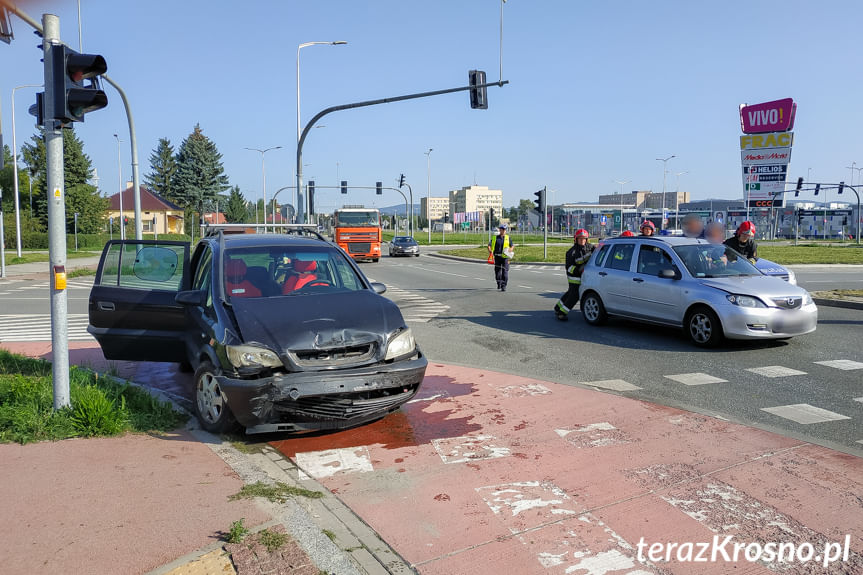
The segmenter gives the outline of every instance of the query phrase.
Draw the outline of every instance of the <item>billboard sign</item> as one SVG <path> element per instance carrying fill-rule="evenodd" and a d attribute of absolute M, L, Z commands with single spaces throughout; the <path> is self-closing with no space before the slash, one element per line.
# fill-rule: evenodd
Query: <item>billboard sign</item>
<path fill-rule="evenodd" d="M 740 114 L 741 128 L 744 134 L 753 134 L 771 132 L 784 132 L 793 129 L 796 112 L 796 105 L 791 98 L 777 100 L 753 105 L 740 105 Z"/>
<path fill-rule="evenodd" d="M 794 134 L 790 132 L 771 132 L 757 135 L 744 135 L 740 137 L 741 161 L 745 197 L 747 206 L 751 208 L 785 207 L 785 187 Z"/>

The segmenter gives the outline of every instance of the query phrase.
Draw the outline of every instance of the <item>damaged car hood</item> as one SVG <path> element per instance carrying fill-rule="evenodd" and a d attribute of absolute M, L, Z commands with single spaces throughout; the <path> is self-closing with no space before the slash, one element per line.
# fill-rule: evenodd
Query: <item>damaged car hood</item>
<path fill-rule="evenodd" d="M 371 291 L 356 291 L 346 293 L 316 294 L 259 298 L 233 298 L 232 305 L 242 338 L 245 343 L 259 343 L 281 354 L 295 350 L 328 349 L 376 342 L 379 349 L 385 349 L 387 335 L 406 325 L 397 306 L 391 301 Z"/>

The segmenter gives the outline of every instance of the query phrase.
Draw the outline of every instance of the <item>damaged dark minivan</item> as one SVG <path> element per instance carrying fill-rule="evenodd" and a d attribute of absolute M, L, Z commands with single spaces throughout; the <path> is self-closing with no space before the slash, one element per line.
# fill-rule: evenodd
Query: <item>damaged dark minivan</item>
<path fill-rule="evenodd" d="M 240 425 L 249 433 L 342 429 L 376 420 L 398 409 L 417 393 L 428 365 L 395 303 L 381 296 L 386 287 L 368 280 L 353 260 L 338 247 L 322 239 L 289 234 L 217 234 L 202 238 L 191 254 L 189 242 L 124 240 L 109 242 L 104 249 L 89 300 L 89 332 L 97 339 L 107 359 L 173 362 L 194 373 L 196 415 L 205 429 L 219 434 Z"/>

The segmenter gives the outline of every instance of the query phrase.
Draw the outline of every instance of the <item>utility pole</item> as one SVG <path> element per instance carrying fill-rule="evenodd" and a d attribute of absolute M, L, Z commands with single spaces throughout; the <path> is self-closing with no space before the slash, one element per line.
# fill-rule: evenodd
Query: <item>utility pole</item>
<path fill-rule="evenodd" d="M 547 249 L 548 227 L 548 212 L 547 193 L 547 189 L 544 185 L 543 192 L 544 217 L 543 224 L 544 235 L 543 252 L 544 253 L 543 260 L 545 261 L 547 258 Z"/>
<path fill-rule="evenodd" d="M 67 302 L 65 262 L 66 258 L 65 201 L 63 151 L 63 133 L 61 123 L 53 118 L 63 111 L 54 111 L 55 98 L 49 96 L 55 93 L 55 82 L 62 82 L 63 78 L 54 78 L 53 46 L 60 43 L 60 31 L 59 18 L 52 14 L 44 14 L 42 19 L 43 35 L 44 83 L 45 87 L 44 108 L 44 135 L 46 151 L 48 207 L 49 252 L 51 287 L 50 307 L 52 330 L 52 356 L 54 410 L 70 406 Z"/>

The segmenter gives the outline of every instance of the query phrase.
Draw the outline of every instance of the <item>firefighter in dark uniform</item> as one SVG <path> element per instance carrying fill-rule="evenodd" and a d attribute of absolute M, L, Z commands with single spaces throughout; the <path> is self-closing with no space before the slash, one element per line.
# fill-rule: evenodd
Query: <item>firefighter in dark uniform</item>
<path fill-rule="evenodd" d="M 584 229 L 577 229 L 574 235 L 574 245 L 566 253 L 565 262 L 567 279 L 569 284 L 567 292 L 562 296 L 555 306 L 554 310 L 557 318 L 562 321 L 566 321 L 568 314 L 579 300 L 579 293 L 583 269 L 593 252 L 594 246 L 588 243 L 589 233 Z"/>
<path fill-rule="evenodd" d="M 743 221 L 738 228 L 734 236 L 726 240 L 724 244 L 741 254 L 753 263 L 757 260 L 757 246 L 754 240 L 754 236 L 756 229 L 754 225 L 751 221 Z"/>
<path fill-rule="evenodd" d="M 510 236 L 506 234 L 507 228 L 506 224 L 500 224 L 499 228 L 499 234 L 493 238 L 488 244 L 489 255 L 493 255 L 495 276 L 498 290 L 505 292 L 508 281 L 509 261 L 514 257 L 514 252 Z"/>

